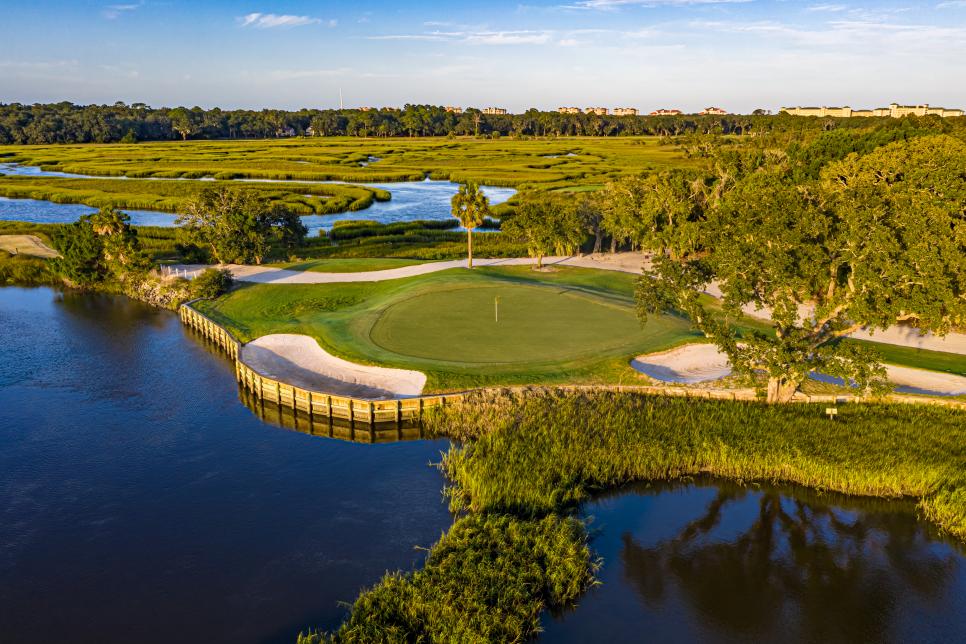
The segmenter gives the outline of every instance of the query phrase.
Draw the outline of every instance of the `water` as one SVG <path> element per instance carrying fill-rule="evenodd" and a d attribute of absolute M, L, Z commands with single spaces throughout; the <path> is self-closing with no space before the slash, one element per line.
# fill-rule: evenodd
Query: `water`
<path fill-rule="evenodd" d="M 352 602 L 362 587 L 375 583 L 386 570 L 420 566 L 424 552 L 413 548 L 431 546 L 452 521 L 441 497 L 442 477 L 429 465 L 448 444 L 438 441 L 361 444 L 288 431 L 264 423 L 239 401 L 231 365 L 183 328 L 175 315 L 120 298 L 55 292 L 49 289 L 0 288 L 0 539 L 0 642 L 42 642 L 54 638 L 72 642 L 293 642 L 298 631 L 314 626 L 334 628 L 345 614 L 338 601 Z"/>
<path fill-rule="evenodd" d="M 695 485 L 630 486 L 583 505 L 582 514 L 592 518 L 592 546 L 603 558 L 601 584 L 583 597 L 575 609 L 544 620 L 546 642 L 941 642 L 966 641 L 966 553 L 961 543 L 942 540 L 930 526 L 918 520 L 911 503 L 851 498 L 783 487 L 743 487 L 731 482 L 698 481 Z"/>
<path fill-rule="evenodd" d="M 359 184 L 389 191 L 393 198 L 386 202 L 375 202 L 367 209 L 333 215 L 305 216 L 301 218 L 312 236 L 331 228 L 336 221 L 365 219 L 385 224 L 421 220 L 452 220 L 450 201 L 460 186 L 452 181 L 422 181 L 370 184 Z M 58 223 L 67 223 L 97 210 L 87 206 L 26 199 L 0 199 L 0 220 Z M 94 178 L 90 176 L 48 171 L 35 167 L 0 162 L 0 174 L 84 178 Z M 134 225 L 173 226 L 177 215 L 148 211 L 124 211 L 130 214 Z M 503 203 L 515 194 L 515 189 L 483 186 L 482 191 L 489 197 L 491 205 Z M 241 183 L 261 180 L 237 180 Z M 270 180 L 274 183 L 285 183 L 285 181 Z"/>
<path fill-rule="evenodd" d="M 72 223 L 84 215 L 95 213 L 98 209 L 80 204 L 62 204 L 46 201 L 27 199 L 11 199 L 0 196 L 0 220 L 15 221 L 22 221 L 36 223 Z M 131 218 L 131 223 L 140 226 L 154 226 L 169 227 L 174 226 L 176 215 L 164 212 L 123 209 Z"/>

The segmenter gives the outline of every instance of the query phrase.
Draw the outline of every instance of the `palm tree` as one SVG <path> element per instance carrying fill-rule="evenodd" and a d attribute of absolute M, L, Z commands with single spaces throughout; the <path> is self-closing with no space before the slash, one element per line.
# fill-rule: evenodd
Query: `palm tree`
<path fill-rule="evenodd" d="M 453 216 L 459 219 L 462 225 L 467 231 L 468 253 L 468 267 L 473 269 L 472 242 L 472 230 L 483 224 L 485 219 L 490 213 L 488 199 L 474 182 L 461 185 L 457 193 L 451 200 Z"/>

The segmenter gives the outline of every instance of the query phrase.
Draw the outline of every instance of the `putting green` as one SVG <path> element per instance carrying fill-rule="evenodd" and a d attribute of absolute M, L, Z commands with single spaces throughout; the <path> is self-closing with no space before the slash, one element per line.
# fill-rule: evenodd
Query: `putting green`
<path fill-rule="evenodd" d="M 516 363 L 560 361 L 611 352 L 626 346 L 638 346 L 647 337 L 631 307 L 614 304 L 602 298 L 563 288 L 506 284 L 462 286 L 430 291 L 397 302 L 384 309 L 369 332 L 372 342 L 384 349 L 400 355 L 451 362 L 474 363 Z"/>

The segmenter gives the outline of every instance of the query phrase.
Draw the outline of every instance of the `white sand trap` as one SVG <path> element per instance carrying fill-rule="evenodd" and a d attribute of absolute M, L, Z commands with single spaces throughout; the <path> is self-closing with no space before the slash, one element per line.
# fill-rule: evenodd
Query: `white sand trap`
<path fill-rule="evenodd" d="M 710 344 L 688 344 L 669 351 L 639 356 L 630 363 L 632 367 L 656 380 L 682 384 L 692 384 L 716 380 L 731 374 L 732 370 L 726 355 Z M 958 375 L 891 365 L 886 365 L 887 376 L 890 382 L 897 386 L 900 392 L 948 395 L 966 395 L 966 377 Z"/>
<path fill-rule="evenodd" d="M 630 363 L 633 368 L 656 380 L 684 384 L 691 384 L 715 380 L 728 376 L 733 372 L 727 356 L 719 351 L 716 346 L 709 344 L 688 344 L 668 351 L 638 356 Z"/>
<path fill-rule="evenodd" d="M 923 393 L 936 393 L 946 395 L 966 395 L 966 377 L 958 375 L 891 365 L 885 365 L 889 381 L 900 387 L 900 390 L 908 388 Z"/>
<path fill-rule="evenodd" d="M 360 365 L 335 357 L 321 348 L 316 340 L 308 336 L 292 334 L 274 334 L 261 337 L 242 347 L 241 358 L 250 367 L 264 376 L 306 389 L 336 395 L 375 400 L 419 396 L 425 384 L 427 376 L 417 371 Z"/>

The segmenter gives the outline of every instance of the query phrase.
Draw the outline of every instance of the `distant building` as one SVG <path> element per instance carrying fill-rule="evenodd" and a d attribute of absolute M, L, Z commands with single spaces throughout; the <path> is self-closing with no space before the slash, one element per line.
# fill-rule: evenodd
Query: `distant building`
<path fill-rule="evenodd" d="M 594 114 L 599 116 L 603 116 L 607 115 L 609 110 L 604 107 L 588 107 L 585 111 L 589 114 Z"/>
<path fill-rule="evenodd" d="M 558 107 L 558 113 L 567 114 L 579 114 L 583 111 L 577 107 Z"/>
<path fill-rule="evenodd" d="M 446 106 L 444 110 L 448 113 L 458 114 L 462 114 L 463 110 L 462 107 L 456 106 Z"/>
<path fill-rule="evenodd" d="M 305 135 L 310 137 L 315 136 L 315 130 L 312 126 L 308 126 L 305 131 Z"/>
<path fill-rule="evenodd" d="M 651 112 L 650 115 L 653 116 L 673 116 L 680 115 L 683 113 L 677 109 L 663 109 L 663 108 Z"/>
<path fill-rule="evenodd" d="M 614 116 L 636 116 L 639 112 L 637 108 L 623 107 L 618 107 L 613 110 Z"/>
<path fill-rule="evenodd" d="M 698 113 L 701 115 L 725 115 L 729 113 L 725 110 L 717 107 L 708 107 Z"/>
<path fill-rule="evenodd" d="M 906 116 L 921 116 L 936 115 L 944 118 L 951 117 L 959 117 L 964 115 L 964 109 L 950 109 L 939 107 L 932 107 L 927 104 L 904 106 L 892 102 L 888 107 L 863 110 L 854 110 L 850 107 L 784 107 L 779 111 L 795 116 L 810 116 L 839 118 L 862 117 L 889 117 L 898 118 Z"/>
<path fill-rule="evenodd" d="M 359 107 L 358 110 L 363 112 L 374 111 L 376 108 L 368 106 L 363 106 L 365 107 Z"/>
<path fill-rule="evenodd" d="M 290 127 L 282 127 L 277 130 L 277 136 L 282 137 L 292 137 L 296 136 L 296 132 L 294 128 Z"/>
<path fill-rule="evenodd" d="M 482 110 L 482 114 L 493 115 L 505 115 L 508 113 L 506 109 L 502 108 L 492 107 L 487 107 Z"/>

